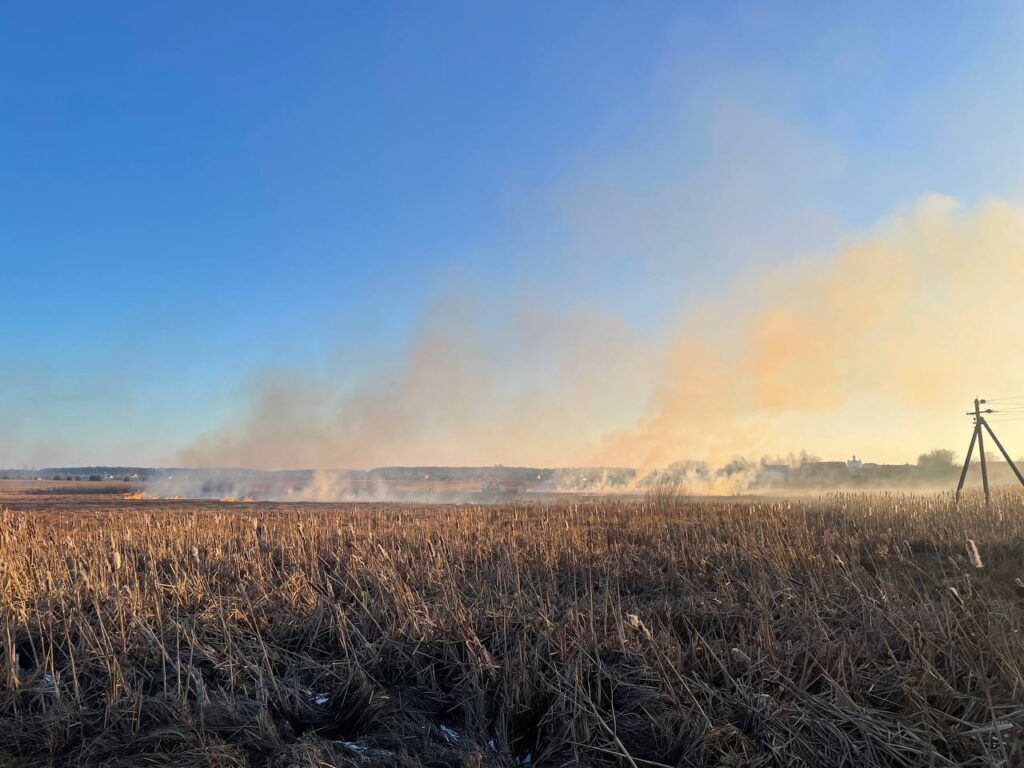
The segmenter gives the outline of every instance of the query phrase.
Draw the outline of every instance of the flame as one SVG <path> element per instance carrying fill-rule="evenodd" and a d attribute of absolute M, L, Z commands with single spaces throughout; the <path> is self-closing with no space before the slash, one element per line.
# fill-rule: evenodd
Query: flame
<path fill-rule="evenodd" d="M 180 500 L 183 498 L 179 495 L 171 495 L 169 496 L 155 495 L 141 491 L 133 491 L 122 494 L 122 498 L 126 500 Z M 218 500 L 223 503 L 233 503 L 238 502 L 253 503 L 256 501 L 252 496 L 247 496 L 241 499 L 229 496 L 225 496 Z"/>

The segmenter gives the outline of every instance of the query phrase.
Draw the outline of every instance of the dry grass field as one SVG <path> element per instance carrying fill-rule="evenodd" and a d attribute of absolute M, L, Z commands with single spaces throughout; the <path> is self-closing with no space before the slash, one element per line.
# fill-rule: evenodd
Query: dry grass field
<path fill-rule="evenodd" d="M 975 497 L 956 506 L 948 496 L 835 495 L 820 500 L 718 503 L 658 495 L 642 500 L 573 501 L 499 506 L 297 505 L 130 501 L 115 495 L 32 494 L 0 499 L 0 763 L 6 766 L 760 766 L 1024 766 L 1024 496 L 999 494 L 990 513 Z"/>

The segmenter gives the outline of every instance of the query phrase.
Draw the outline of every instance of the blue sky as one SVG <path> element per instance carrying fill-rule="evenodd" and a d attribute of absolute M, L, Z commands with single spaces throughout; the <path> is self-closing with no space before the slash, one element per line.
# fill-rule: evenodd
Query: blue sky
<path fill-rule="evenodd" d="M 6 3 L 0 10 L 0 268 L 2 280 L 0 383 L 0 464 L 174 463 L 183 447 L 244 407 L 248 381 L 268 370 L 310 370 L 359 380 L 399 356 L 435 302 L 470 296 L 486 326 L 525 303 L 556 313 L 599 307 L 651 339 L 666 335 L 686 310 L 754 268 L 823 250 L 934 191 L 972 203 L 991 196 L 1020 200 L 1024 166 L 1023 12 L 1011 3 L 444 3 Z"/>

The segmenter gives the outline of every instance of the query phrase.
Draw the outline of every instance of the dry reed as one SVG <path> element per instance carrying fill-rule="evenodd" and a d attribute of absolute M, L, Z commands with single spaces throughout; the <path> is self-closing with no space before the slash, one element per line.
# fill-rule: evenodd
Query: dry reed
<path fill-rule="evenodd" d="M 817 501 L 731 504 L 666 498 L 489 507 L 231 504 L 133 501 L 76 511 L 73 501 L 55 502 L 51 509 L 0 511 L 0 765 L 149 766 L 518 766 L 913 766 L 1024 765 L 1024 497 L 999 494 L 990 513 L 974 496 L 957 505 L 947 496 L 835 495 Z"/>

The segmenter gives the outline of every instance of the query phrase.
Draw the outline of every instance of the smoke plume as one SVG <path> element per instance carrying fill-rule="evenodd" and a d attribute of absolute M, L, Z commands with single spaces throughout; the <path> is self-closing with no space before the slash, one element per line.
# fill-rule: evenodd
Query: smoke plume
<path fill-rule="evenodd" d="M 338 386 L 333 376 L 276 372 L 253 381 L 245 414 L 203 437 L 185 451 L 181 459 L 192 466 L 367 467 L 383 464 L 525 464 L 537 466 L 633 466 L 645 471 L 683 459 L 721 461 L 735 454 L 753 456 L 805 448 L 823 456 L 841 458 L 855 452 L 875 461 L 910 461 L 922 450 L 939 446 L 959 448 L 970 427 L 962 413 L 975 393 L 995 395 L 1024 393 L 1020 336 L 1024 310 L 1024 208 L 996 199 L 966 210 L 948 198 L 929 195 L 902 214 L 843 243 L 833 251 L 737 276 L 735 284 L 682 318 L 669 344 L 654 340 L 613 314 L 528 311 L 505 319 L 455 301 L 435 307 L 402 358 Z M 1024 433 L 1011 421 L 1002 427 L 1009 442 L 1024 448 Z"/>

